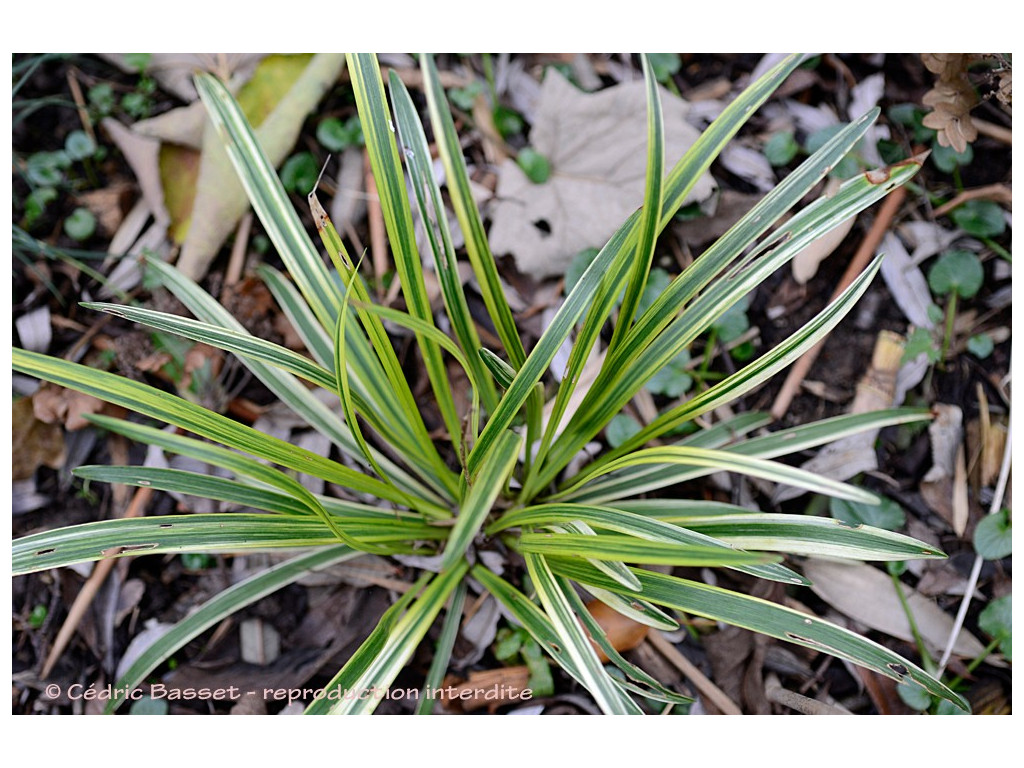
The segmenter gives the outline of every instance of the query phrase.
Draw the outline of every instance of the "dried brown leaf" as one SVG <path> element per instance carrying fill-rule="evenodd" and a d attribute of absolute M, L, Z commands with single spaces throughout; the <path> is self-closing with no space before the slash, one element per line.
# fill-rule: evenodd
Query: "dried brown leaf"
<path fill-rule="evenodd" d="M 549 160 L 552 176 L 543 184 L 533 184 L 513 160 L 502 164 L 492 213 L 491 246 L 496 255 L 513 254 L 519 270 L 539 278 L 563 273 L 575 254 L 588 247 L 601 247 L 620 224 L 642 203 L 646 161 L 646 113 L 644 85 L 640 81 L 622 84 L 591 94 L 579 91 L 553 68 L 544 79 L 536 120 L 531 130 L 532 147 Z M 690 105 L 668 92 L 662 94 L 666 132 L 665 163 L 670 168 L 685 152 L 700 134 L 685 122 Z M 699 180 L 688 200 L 704 201 L 715 187 L 709 174 Z"/>
<path fill-rule="evenodd" d="M 928 506 L 946 521 L 958 535 L 963 535 L 967 523 L 966 490 L 966 477 L 962 467 L 964 463 L 963 448 L 963 414 L 959 406 L 937 402 L 933 407 L 936 417 L 929 427 L 932 452 L 932 466 L 920 484 L 920 492 Z"/>
<path fill-rule="evenodd" d="M 107 406 L 103 401 L 95 397 L 49 384 L 44 384 L 31 398 L 36 418 L 48 424 L 62 423 L 68 431 L 72 431 L 84 428 L 90 423 L 84 419 L 85 414 L 99 413 Z"/>
<path fill-rule="evenodd" d="M 12 401 L 12 445 L 18 448 L 12 452 L 12 480 L 27 480 L 33 476 L 39 467 L 44 466 L 57 469 L 63 466 L 65 451 L 63 433 L 58 425 L 42 421 L 34 414 L 33 398 L 23 397 Z"/>

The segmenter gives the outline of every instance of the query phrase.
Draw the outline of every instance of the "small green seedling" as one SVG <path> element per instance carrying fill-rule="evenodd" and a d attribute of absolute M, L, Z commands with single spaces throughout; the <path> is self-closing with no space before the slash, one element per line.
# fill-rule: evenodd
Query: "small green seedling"
<path fill-rule="evenodd" d="M 959 249 L 945 252 L 934 263 L 928 273 L 929 286 L 935 295 L 947 297 L 944 332 L 939 359 L 944 360 L 951 345 L 957 309 L 958 300 L 971 298 L 975 296 L 983 284 L 984 272 L 980 259 L 974 252 Z"/>
<path fill-rule="evenodd" d="M 449 99 L 455 107 L 465 112 L 472 112 L 476 99 L 479 95 L 483 93 L 483 84 L 477 80 L 471 83 L 462 87 L 455 87 L 451 88 L 447 91 Z"/>
<path fill-rule="evenodd" d="M 536 184 L 542 184 L 546 182 L 550 176 L 551 172 L 551 168 L 549 160 L 543 155 L 531 147 L 526 147 L 520 151 L 516 158 L 516 162 L 530 180 Z"/>
<path fill-rule="evenodd" d="M 80 207 L 73 210 L 71 214 L 64 220 L 64 230 L 67 235 L 78 242 L 84 242 L 88 240 L 95 234 L 97 223 L 95 216 L 92 212 L 85 208 Z"/>
<path fill-rule="evenodd" d="M 541 648 L 533 637 L 522 627 L 506 627 L 498 630 L 493 650 L 496 659 L 506 664 L 524 663 L 529 670 L 528 686 L 531 690 L 533 697 L 540 697 L 554 695 L 554 685 L 549 663 Z"/>
<path fill-rule="evenodd" d="M 49 614 L 46 606 L 42 604 L 37 604 L 29 614 L 28 621 L 29 626 L 35 629 L 39 629 L 45 622 Z"/>
<path fill-rule="evenodd" d="M 991 336 L 986 333 L 982 333 L 969 338 L 966 346 L 968 351 L 976 357 L 981 360 L 985 359 L 991 355 L 994 349 L 994 342 Z"/>

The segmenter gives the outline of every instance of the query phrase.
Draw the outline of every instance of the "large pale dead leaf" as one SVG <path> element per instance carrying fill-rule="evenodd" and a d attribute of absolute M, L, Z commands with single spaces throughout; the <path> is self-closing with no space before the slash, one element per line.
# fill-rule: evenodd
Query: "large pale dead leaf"
<path fill-rule="evenodd" d="M 804 575 L 811 580 L 813 591 L 836 610 L 866 626 L 907 642 L 915 641 L 906 615 L 890 577 L 876 568 L 860 563 L 846 563 L 810 558 L 803 566 Z M 929 651 L 936 656 L 941 653 L 953 628 L 954 620 L 933 602 L 904 584 L 902 588 L 918 629 Z M 966 630 L 961 630 L 954 648 L 954 653 L 961 657 L 973 659 L 984 651 L 984 646 Z"/>
<path fill-rule="evenodd" d="M 253 98 L 242 90 L 237 97 L 247 108 L 247 114 L 266 114 L 265 120 L 256 124 L 255 133 L 270 162 L 276 166 L 282 162 L 293 147 L 306 118 L 327 91 L 336 81 L 344 65 L 343 54 L 316 54 L 284 91 L 290 73 L 294 76 L 294 63 L 281 61 L 291 57 L 270 57 L 262 62 L 252 80 L 268 98 Z M 220 138 L 211 122 L 204 133 L 202 154 L 199 165 L 196 196 L 192 216 L 177 265 L 186 276 L 197 279 L 202 277 L 227 237 L 235 228 L 240 218 L 249 209 L 249 202 Z M 260 71 L 265 67 L 284 69 L 286 73 L 275 77 Z"/>
<path fill-rule="evenodd" d="M 195 100 L 197 95 L 192 76 L 197 70 L 214 72 L 226 80 L 232 75 L 239 75 L 247 79 L 265 54 L 255 53 L 151 53 L 146 62 L 146 74 L 155 78 L 164 90 L 174 94 L 186 102 Z M 99 54 L 126 72 L 139 72 L 134 62 L 128 59 L 125 54 Z"/>
<path fill-rule="evenodd" d="M 547 158 L 551 166 L 551 177 L 543 184 L 533 184 L 511 159 L 502 164 L 492 213 L 491 244 L 495 254 L 513 254 L 520 271 L 539 277 L 562 274 L 574 255 L 587 247 L 600 247 L 642 202 L 646 164 L 646 112 L 644 83 L 637 81 L 590 94 L 578 90 L 555 70 L 549 70 L 543 83 L 536 120 L 531 129 L 532 147 Z M 700 134 L 685 121 L 690 105 L 667 92 L 662 94 L 665 129 L 665 169 L 674 165 Z M 715 184 L 708 174 L 699 180 L 688 200 L 701 202 L 712 194 Z"/>
<path fill-rule="evenodd" d="M 201 103 L 195 102 L 128 127 L 107 118 L 103 126 L 122 151 L 134 172 L 148 207 L 157 222 L 167 227 L 171 240 L 183 247 L 177 265 L 187 276 L 199 280 L 250 204 L 226 153 Z M 307 116 L 336 81 L 345 62 L 342 54 L 252 56 L 236 60 L 207 54 L 192 59 L 185 55 L 169 54 L 157 64 L 167 75 L 176 66 L 188 74 L 189 88 L 180 84 L 180 73 L 174 71 L 175 88 L 182 88 L 183 99 L 194 100 L 196 96 L 190 77 L 199 68 L 230 78 L 228 87 L 236 96 L 268 157 L 275 166 L 280 164 L 292 149 Z"/>

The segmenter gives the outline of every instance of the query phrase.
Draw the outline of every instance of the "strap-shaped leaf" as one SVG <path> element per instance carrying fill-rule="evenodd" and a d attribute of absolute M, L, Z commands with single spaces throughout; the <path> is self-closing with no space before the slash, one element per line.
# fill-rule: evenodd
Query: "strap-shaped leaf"
<path fill-rule="evenodd" d="M 441 564 L 441 570 L 446 571 L 461 561 L 494 505 L 494 501 L 507 483 L 520 449 L 522 439 L 509 431 L 501 436 L 471 487 L 462 505 L 445 549 Z"/>
<path fill-rule="evenodd" d="M 647 161 L 645 182 L 644 205 L 639 226 L 639 237 L 625 292 L 620 308 L 620 316 L 608 349 L 614 350 L 630 328 L 646 284 L 654 252 L 660 215 L 663 205 L 664 141 L 664 128 L 659 87 L 648 55 L 642 55 L 641 59 L 647 96 Z"/>
<path fill-rule="evenodd" d="M 301 224 L 273 166 L 266 157 L 240 107 L 225 86 L 213 75 L 200 73 L 195 76 L 196 87 L 218 132 L 223 138 L 225 147 L 259 219 L 310 307 L 325 329 L 333 328 L 341 295 Z"/>
<path fill-rule="evenodd" d="M 924 409 L 900 408 L 861 414 L 846 414 L 744 440 L 722 448 L 727 452 L 759 458 L 775 458 L 836 441 L 861 431 L 914 422 L 931 418 L 930 411 Z M 581 486 L 577 491 L 567 494 L 566 498 L 583 503 L 601 504 L 691 480 L 706 474 L 708 470 L 676 466 L 645 465 L 633 467 L 613 473 Z M 695 445 L 691 442 L 680 441 L 675 445 Z"/>
<path fill-rule="evenodd" d="M 468 463 L 470 476 L 476 473 L 482 456 L 487 453 L 498 434 L 507 429 L 576 323 L 598 291 L 612 263 L 625 264 L 626 255 L 634 252 L 639 214 L 635 213 L 612 237 L 608 244 L 615 243 L 615 247 L 605 246 L 581 277 L 554 317 L 501 400 L 498 407 L 481 434 Z M 798 64 L 800 57 L 789 57 L 761 78 L 730 104 L 671 171 L 665 185 L 664 204 L 659 229 L 675 214 L 693 185 L 750 115 L 774 90 Z"/>
<path fill-rule="evenodd" d="M 347 54 L 348 65 L 367 151 L 380 198 L 381 208 L 392 252 L 409 313 L 427 323 L 434 324 L 429 299 L 425 286 L 420 258 L 416 245 L 414 227 L 396 142 L 394 124 L 388 116 L 384 87 L 376 58 L 369 54 Z M 421 336 L 416 336 L 438 406 L 453 443 L 457 447 L 461 441 L 461 427 L 444 364 L 437 346 Z"/>
<path fill-rule="evenodd" d="M 338 538 L 316 518 L 240 513 L 215 513 L 147 518 L 130 518 L 100 521 L 32 534 L 15 541 L 12 550 L 12 568 L 15 575 L 109 558 L 184 552 L 234 552 L 328 546 L 338 544 Z"/>
<path fill-rule="evenodd" d="M 773 461 L 745 456 L 730 451 L 696 448 L 685 446 L 668 446 L 640 450 L 591 470 L 580 476 L 572 487 L 580 487 L 589 479 L 622 468 L 643 464 L 680 464 L 686 466 L 699 467 L 712 471 L 730 471 L 788 485 L 792 485 L 819 493 L 871 504 L 878 504 L 878 498 L 873 494 L 857 487 L 836 481 L 818 474 Z M 557 500 L 561 494 L 550 497 L 552 501 Z"/>
<path fill-rule="evenodd" d="M 642 598 L 686 613 L 719 621 L 800 645 L 853 662 L 900 682 L 912 682 L 923 687 L 929 693 L 950 701 L 967 712 L 968 706 L 964 699 L 915 665 L 884 647 L 841 627 L 775 603 L 712 586 L 646 570 L 635 570 L 643 585 L 643 590 L 631 593 L 615 586 L 613 581 L 584 561 L 550 558 L 551 567 L 557 573 L 585 584 L 593 584 L 606 589 L 614 589 L 628 595 Z"/>
<path fill-rule="evenodd" d="M 762 551 L 775 551 L 807 556 L 831 557 L 862 560 L 895 561 L 924 558 L 945 558 L 944 553 L 929 544 L 905 535 L 866 525 L 852 525 L 839 520 L 801 515 L 747 514 L 686 517 L 678 521 L 691 530 L 715 537 L 741 548 Z M 661 515 L 662 520 L 673 519 Z"/>
<path fill-rule="evenodd" d="M 577 619 L 570 602 L 565 593 L 572 588 L 551 571 L 544 557 L 526 553 L 525 559 L 533 584 L 557 635 L 586 687 L 605 714 L 643 714 L 637 704 L 625 694 L 601 664 L 589 639 Z M 603 576 L 614 584 L 610 577 Z"/>
<path fill-rule="evenodd" d="M 419 215 L 427 235 L 447 315 L 456 339 L 466 354 L 478 385 L 479 394 L 488 411 L 492 411 L 497 403 L 497 396 L 494 384 L 480 360 L 472 352 L 482 346 L 463 291 L 444 207 L 430 159 L 430 149 L 421 123 L 406 87 L 393 70 L 389 74 L 389 87 L 399 136 Z"/>
<path fill-rule="evenodd" d="M 328 390 L 335 387 L 335 376 L 311 360 L 293 351 L 264 339 L 188 318 L 146 308 L 95 302 L 85 302 L 80 306 L 102 312 L 150 327 L 156 330 L 174 334 L 243 356 L 264 362 L 287 371 Z"/>
<path fill-rule="evenodd" d="M 467 253 L 480 286 L 482 298 L 513 367 L 517 369 L 523 365 L 526 355 L 491 252 L 481 216 L 472 194 L 461 145 L 432 56 L 422 55 L 421 62 L 430 117 L 441 160 L 444 166 L 451 201 L 465 239 Z"/>
<path fill-rule="evenodd" d="M 325 687 L 329 690 L 349 692 L 349 697 L 333 702 L 322 699 L 307 708 L 307 714 L 371 714 L 382 699 L 383 694 L 408 662 L 447 600 L 463 579 L 469 566 L 463 561 L 448 571 L 436 575 L 427 573 L 430 582 L 399 618 L 397 612 L 389 611 L 388 621 L 382 621 L 367 640 L 333 680 Z M 418 590 L 410 590 L 408 594 L 413 594 Z"/>
<path fill-rule="evenodd" d="M 662 519 L 653 511 L 649 516 L 641 510 L 635 512 L 623 509 L 571 503 L 551 503 L 510 510 L 502 515 L 485 530 L 488 535 L 517 527 L 544 527 L 578 520 L 600 530 L 611 531 L 645 540 L 687 546 L 733 548 L 733 545 Z M 807 584 L 807 580 L 779 563 L 759 565 L 736 565 L 735 570 L 766 579 L 793 584 Z M 699 513 L 707 513 L 709 502 L 693 502 Z M 743 509 L 729 505 L 721 505 L 728 513 Z"/>
<path fill-rule="evenodd" d="M 515 545 L 520 552 L 567 557 L 579 557 L 589 561 L 596 560 L 695 567 L 720 567 L 769 562 L 773 559 L 757 553 L 722 548 L 659 542 L 614 535 L 585 536 L 571 533 L 522 533 Z"/>
<path fill-rule="evenodd" d="M 432 693 L 440 688 L 449 665 L 463 617 L 463 611 L 468 590 L 467 584 L 464 579 L 457 585 L 450 601 L 440 633 L 415 712 L 418 715 L 431 714 L 437 702 Z"/>
<path fill-rule="evenodd" d="M 284 515 L 300 515 L 309 516 L 316 513 L 309 506 L 293 496 L 235 480 L 183 470 L 153 467 L 103 466 L 80 466 L 73 473 L 83 479 L 142 487 L 222 501 Z M 428 524 L 422 518 L 392 510 L 385 510 L 327 497 L 314 495 L 316 500 L 349 534 L 363 545 L 373 545 L 381 542 L 417 540 L 440 540 L 447 537 L 447 528 Z"/>

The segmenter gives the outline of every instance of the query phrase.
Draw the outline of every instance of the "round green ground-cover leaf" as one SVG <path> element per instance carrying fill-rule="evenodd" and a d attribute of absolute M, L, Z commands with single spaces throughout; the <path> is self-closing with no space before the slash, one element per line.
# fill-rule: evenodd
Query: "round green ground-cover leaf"
<path fill-rule="evenodd" d="M 310 152 L 301 152 L 288 158 L 281 169 L 281 179 L 286 189 L 298 194 L 305 195 L 311 191 L 316 183 L 319 171 L 316 160 Z"/>
<path fill-rule="evenodd" d="M 551 173 L 551 168 L 550 163 L 546 157 L 529 146 L 520 151 L 517 157 L 517 163 L 529 179 L 536 184 L 542 184 L 547 181 Z"/>
<path fill-rule="evenodd" d="M 89 209 L 78 207 L 64 220 L 64 229 L 66 234 L 73 239 L 80 242 L 86 241 L 95 233 L 97 224 L 95 215 Z"/>
<path fill-rule="evenodd" d="M 897 684 L 897 692 L 901 700 L 908 706 L 918 712 L 925 712 L 931 705 L 933 700 L 930 694 L 926 690 L 919 686 L 905 682 Z"/>
<path fill-rule="evenodd" d="M 343 121 L 336 117 L 329 117 L 319 123 L 316 132 L 316 138 L 321 145 L 332 152 L 340 152 L 350 147 L 362 145 L 363 141 L 361 125 L 357 115 Z"/>
<path fill-rule="evenodd" d="M 1012 595 L 1007 594 L 990 602 L 980 614 L 978 620 L 979 627 L 994 639 L 999 640 L 999 651 L 1008 659 L 1012 659 Z"/>
<path fill-rule="evenodd" d="M 832 497 L 830 501 L 830 513 L 833 518 L 852 524 L 862 524 L 893 531 L 902 527 L 906 521 L 905 513 L 901 506 L 890 499 L 883 497 L 879 505 L 870 505 Z"/>
<path fill-rule="evenodd" d="M 953 173 L 957 167 L 968 166 L 973 160 L 974 155 L 972 145 L 967 144 L 964 152 L 960 153 L 951 147 L 944 147 L 936 141 L 932 143 L 931 159 L 938 169 L 946 173 Z"/>
<path fill-rule="evenodd" d="M 606 428 L 606 437 L 609 443 L 612 447 L 616 447 L 640 431 L 641 425 L 632 417 L 626 414 L 618 414 L 611 421 Z"/>
<path fill-rule="evenodd" d="M 775 167 L 787 165 L 796 155 L 800 148 L 792 132 L 784 131 L 775 134 L 765 143 L 763 151 L 766 158 Z"/>
<path fill-rule="evenodd" d="M 990 200 L 975 199 L 966 202 L 951 213 L 951 219 L 962 229 L 969 234 L 978 237 L 993 237 L 1003 234 L 1007 225 L 1002 211 L 999 205 Z"/>
<path fill-rule="evenodd" d="M 954 250 L 943 253 L 933 265 L 928 274 L 928 282 L 931 289 L 937 295 L 955 294 L 961 298 L 971 298 L 979 291 L 984 279 L 984 273 L 982 265 L 977 255 L 970 251 L 962 250 Z"/>
<path fill-rule="evenodd" d="M 71 132 L 65 140 L 65 151 L 72 160 L 83 160 L 92 156 L 96 151 L 96 145 L 94 140 L 83 130 L 79 129 Z"/>
<path fill-rule="evenodd" d="M 645 386 L 649 392 L 675 398 L 689 391 L 692 385 L 692 379 L 687 368 L 690 362 L 690 355 L 688 350 L 684 350 L 654 375 Z"/>
<path fill-rule="evenodd" d="M 977 553 L 986 560 L 997 560 L 1009 556 L 1012 552 L 1012 525 L 1008 510 L 1004 509 L 987 516 L 978 523 L 974 535 L 974 546 Z"/>
<path fill-rule="evenodd" d="M 678 53 L 648 53 L 647 57 L 653 70 L 656 80 L 660 82 L 664 82 L 681 69 L 682 63 L 681 59 Z"/>
<path fill-rule="evenodd" d="M 967 342 L 967 348 L 969 352 L 980 359 L 984 359 L 991 355 L 994 348 L 994 343 L 992 337 L 988 334 L 979 334 L 969 338 Z"/>

